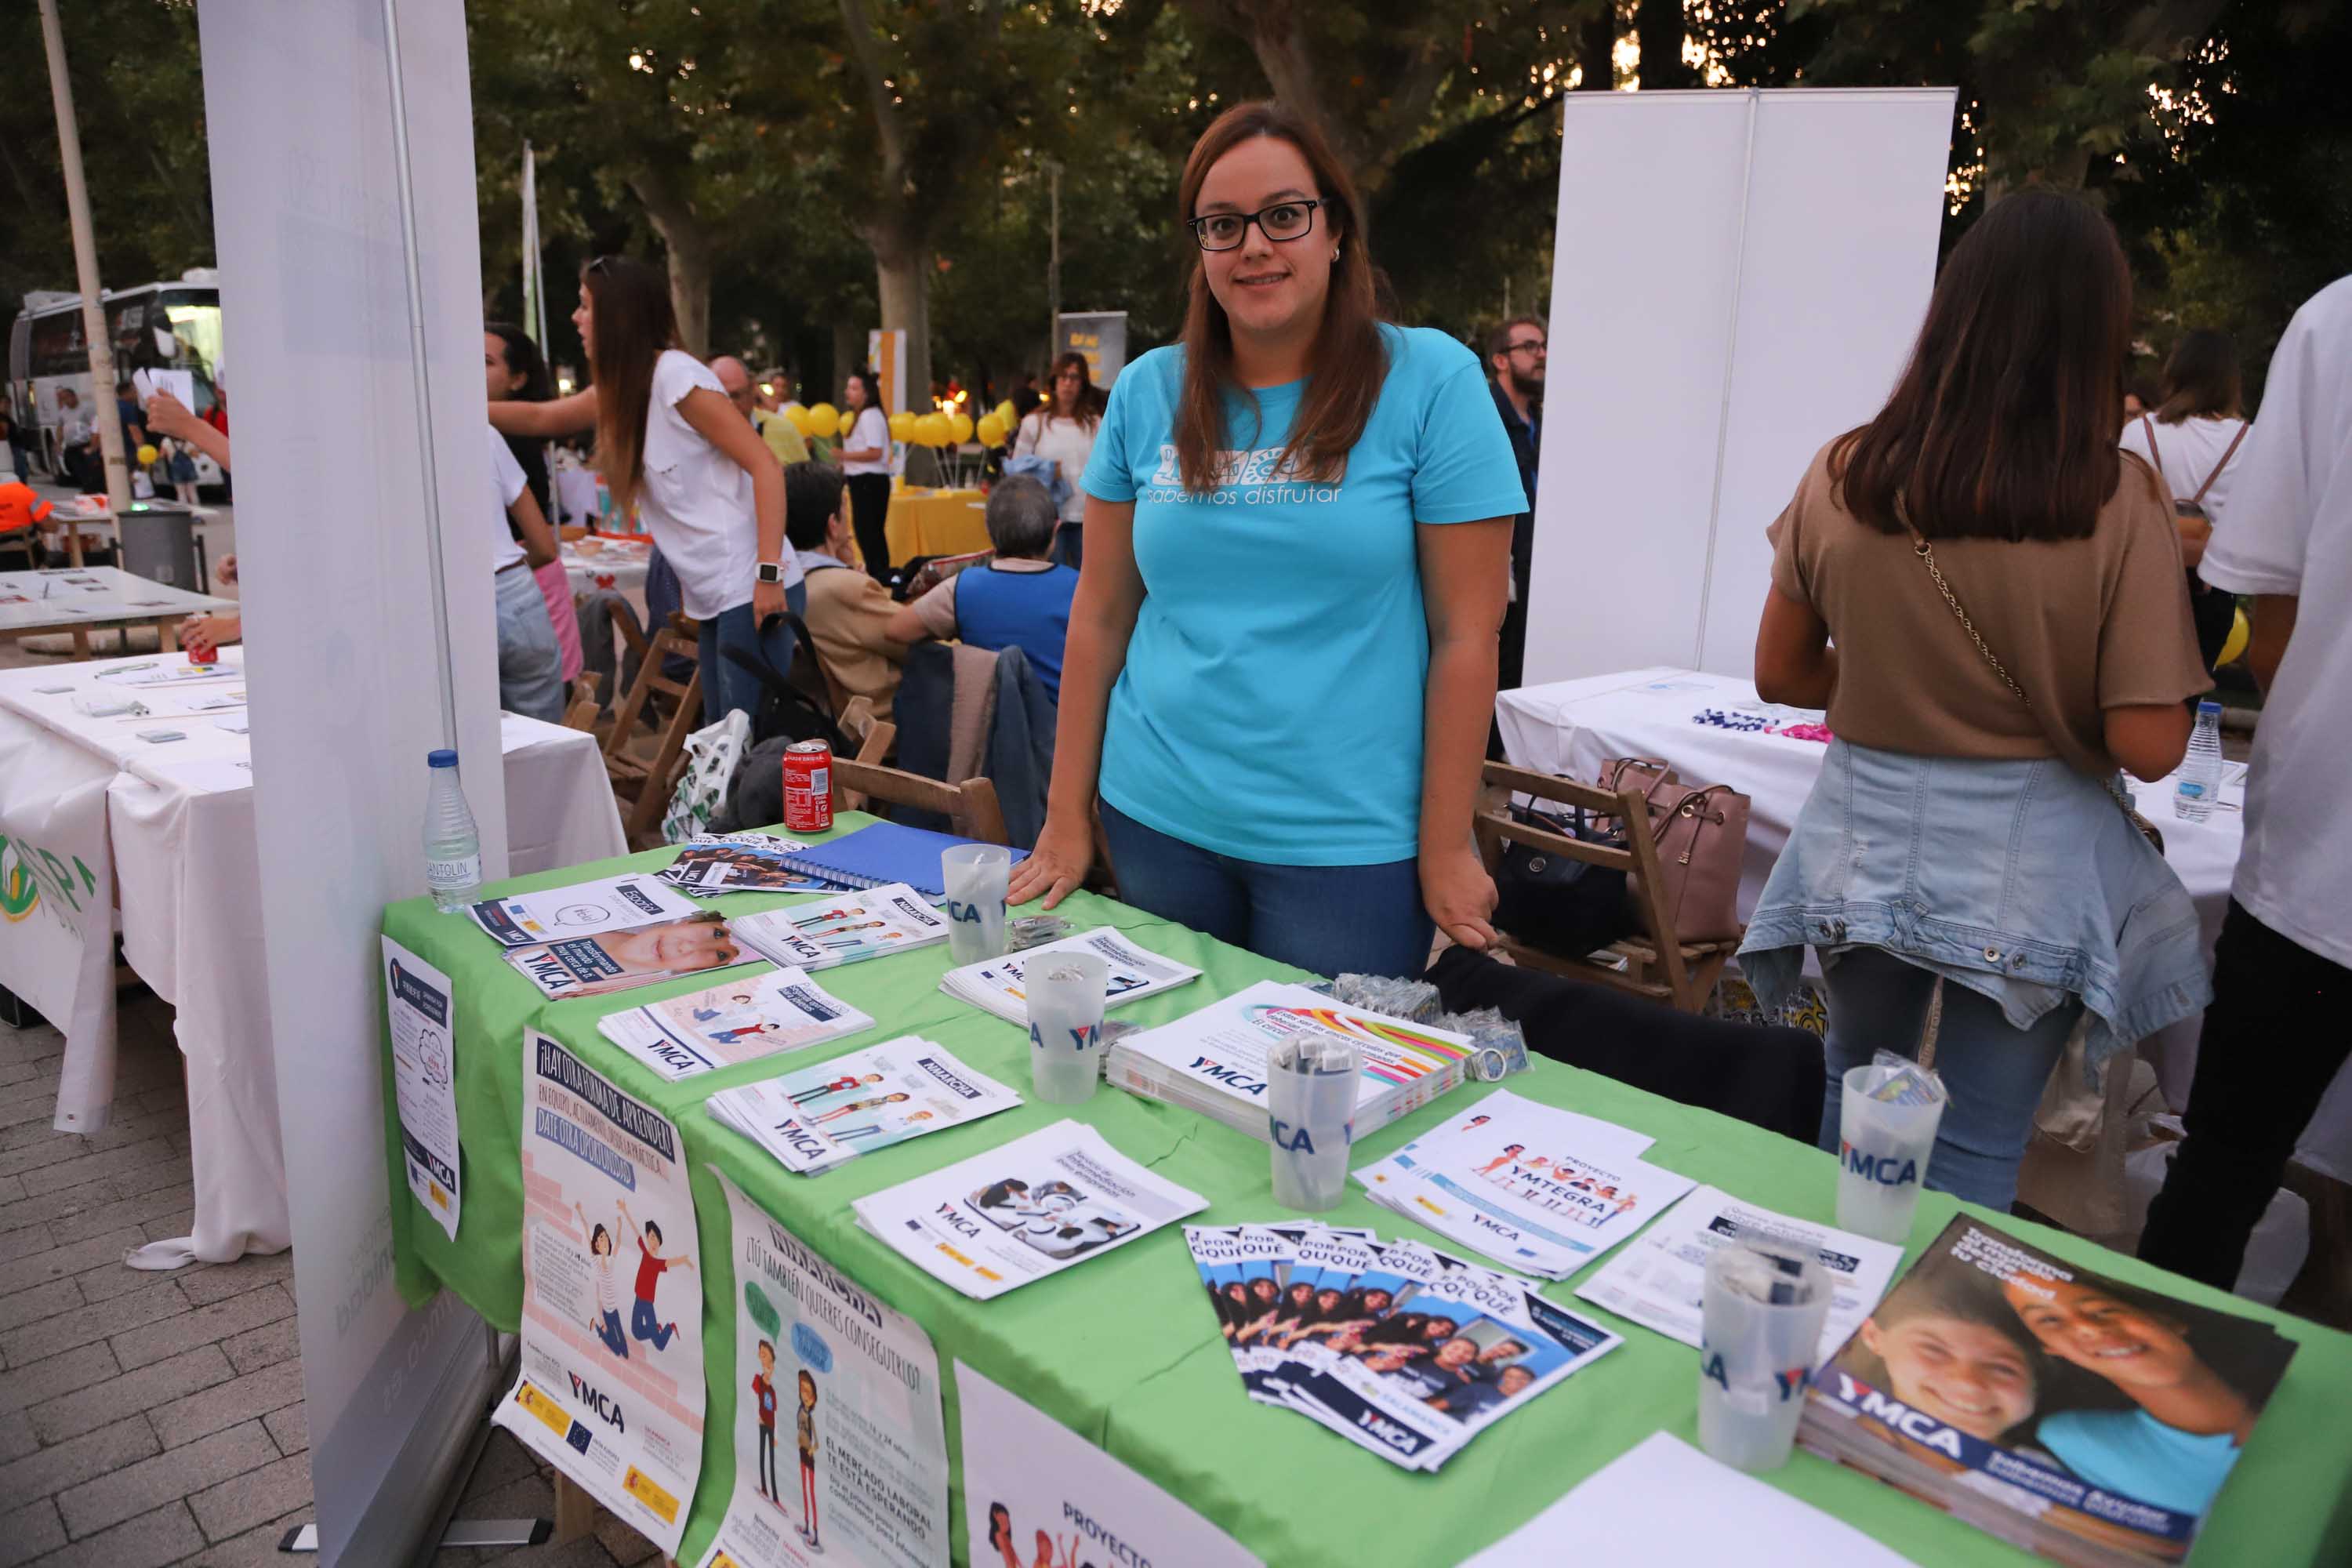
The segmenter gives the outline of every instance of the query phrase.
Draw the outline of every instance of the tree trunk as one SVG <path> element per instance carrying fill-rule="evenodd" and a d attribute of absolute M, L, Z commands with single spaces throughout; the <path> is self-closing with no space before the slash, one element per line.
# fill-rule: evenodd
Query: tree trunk
<path fill-rule="evenodd" d="M 862 323 L 845 315 L 835 317 L 831 327 L 832 363 L 830 382 L 819 382 L 803 390 L 801 400 L 805 404 L 838 400 L 848 371 L 865 365 L 866 355 L 866 330 Z"/>
<path fill-rule="evenodd" d="M 698 359 L 709 356 L 709 324 L 711 279 L 711 247 L 708 230 L 689 203 L 663 174 L 650 168 L 641 168 L 629 176 L 630 186 L 646 208 L 649 220 L 665 243 L 671 295 L 682 347 Z"/>
<path fill-rule="evenodd" d="M 928 289 L 934 260 L 929 244 L 900 234 L 887 237 L 878 230 L 873 237 L 882 327 L 884 331 L 903 330 L 907 334 L 903 396 L 906 408 L 919 414 L 931 411 L 931 367 Z"/>
<path fill-rule="evenodd" d="M 1635 30 L 1640 53 L 1639 85 L 1644 90 L 1699 87 L 1697 73 L 1681 58 L 1685 34 L 1684 0 L 1639 0 L 1635 16 Z"/>
<path fill-rule="evenodd" d="M 1617 38 L 1617 22 L 1613 0 L 1602 0 L 1598 8 L 1586 17 L 1578 31 L 1579 57 L 1582 73 L 1579 90 L 1608 91 L 1613 88 L 1614 49 Z"/>

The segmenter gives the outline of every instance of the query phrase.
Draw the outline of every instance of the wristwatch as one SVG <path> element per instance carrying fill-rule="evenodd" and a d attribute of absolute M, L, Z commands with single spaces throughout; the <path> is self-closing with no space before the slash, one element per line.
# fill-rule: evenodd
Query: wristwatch
<path fill-rule="evenodd" d="M 755 576 L 758 583 L 766 584 L 783 584 L 786 579 L 785 574 L 786 569 L 782 563 L 772 562 L 761 562 L 757 564 Z"/>

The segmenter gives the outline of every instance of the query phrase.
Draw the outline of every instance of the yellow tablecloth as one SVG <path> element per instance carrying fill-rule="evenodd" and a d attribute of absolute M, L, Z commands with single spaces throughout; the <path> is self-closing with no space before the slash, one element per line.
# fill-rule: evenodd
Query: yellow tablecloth
<path fill-rule="evenodd" d="M 885 530 L 893 565 L 902 564 L 919 555 L 950 555 L 986 550 L 991 546 L 983 521 L 984 499 L 978 489 L 940 489 L 912 487 L 892 493 Z"/>

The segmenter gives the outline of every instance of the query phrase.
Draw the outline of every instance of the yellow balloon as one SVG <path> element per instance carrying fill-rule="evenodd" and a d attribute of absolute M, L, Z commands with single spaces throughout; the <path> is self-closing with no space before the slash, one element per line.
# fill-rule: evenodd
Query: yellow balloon
<path fill-rule="evenodd" d="M 888 427 L 892 439 L 902 442 L 911 441 L 914 437 L 919 417 L 910 411 L 902 410 L 891 416 L 888 421 Z"/>
<path fill-rule="evenodd" d="M 1017 412 L 1013 403 L 1008 399 L 1002 402 L 993 411 L 1002 423 L 1004 429 L 1009 432 L 1016 428 L 1019 423 Z"/>
<path fill-rule="evenodd" d="M 837 426 L 839 434 L 845 437 L 851 434 L 856 423 L 858 416 L 857 413 L 848 410 L 842 410 L 838 416 Z"/>
<path fill-rule="evenodd" d="M 996 447 L 1004 446 L 1006 433 L 1003 420 L 995 413 L 990 412 L 982 416 L 977 423 L 975 427 L 980 440 L 984 447 Z"/>
<path fill-rule="evenodd" d="M 948 445 L 952 437 L 952 427 L 947 416 L 935 412 L 918 417 L 916 440 L 921 445 L 936 448 Z"/>
<path fill-rule="evenodd" d="M 2225 666 L 2236 661 L 2244 652 L 2250 640 L 2251 627 L 2245 612 L 2242 606 L 2235 611 L 2233 624 L 2217 660 L 2217 666 Z"/>
<path fill-rule="evenodd" d="M 136 458 L 139 464 L 143 467 L 152 465 L 156 462 L 160 455 L 157 447 L 152 444 L 143 444 L 137 448 Z"/>
<path fill-rule="evenodd" d="M 974 422 L 970 416 L 960 410 L 949 416 L 953 438 L 958 444 L 970 440 L 975 428 Z"/>
<path fill-rule="evenodd" d="M 839 427 L 839 413 L 830 403 L 821 403 L 807 408 L 808 425 L 803 430 L 803 435 L 833 436 Z"/>
<path fill-rule="evenodd" d="M 803 406 L 795 405 L 785 410 L 785 418 L 796 432 L 805 438 L 814 433 L 814 423 L 808 409 Z"/>

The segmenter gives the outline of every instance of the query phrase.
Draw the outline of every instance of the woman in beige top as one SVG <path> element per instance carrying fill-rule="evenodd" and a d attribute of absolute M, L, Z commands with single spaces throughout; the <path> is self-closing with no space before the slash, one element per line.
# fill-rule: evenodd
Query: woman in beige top
<path fill-rule="evenodd" d="M 1836 741 L 1748 929 L 1742 963 L 1768 1004 L 1790 994 L 1807 945 L 1822 952 L 1829 1005 L 1822 1147 L 1838 1150 L 1842 1075 L 1882 1047 L 1915 1054 L 1937 978 L 1946 984 L 1936 1064 L 1951 1092 L 1925 1183 L 2000 1210 L 2009 1207 L 2033 1107 L 2071 1030 L 2084 1024 L 2091 1064 L 2202 1006 L 2210 993 L 2187 892 L 2127 815 L 2117 768 L 2153 781 L 2178 765 L 2190 731 L 2183 699 L 2204 690 L 2169 498 L 2155 471 L 2114 445 L 2130 318 L 2130 276 L 2109 224 L 2084 202 L 2052 192 L 2023 192 L 1994 205 L 1955 248 L 1939 279 L 1910 363 L 1885 408 L 1819 454 L 1770 533 L 1776 557 L 1756 649 L 1756 686 L 1766 700 L 1826 709 Z"/>

